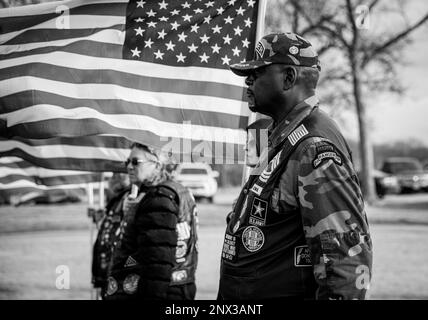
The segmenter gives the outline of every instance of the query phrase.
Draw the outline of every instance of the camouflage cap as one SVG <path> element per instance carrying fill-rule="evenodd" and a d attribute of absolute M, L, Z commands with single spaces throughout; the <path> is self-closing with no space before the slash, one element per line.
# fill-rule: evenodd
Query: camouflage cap
<path fill-rule="evenodd" d="M 309 41 L 296 34 L 289 32 L 285 33 L 275 33 L 264 36 L 257 44 L 255 50 L 255 55 L 254 60 L 241 63 L 237 63 L 230 66 L 230 69 L 236 74 L 240 76 L 247 76 L 255 69 L 272 64 L 286 64 L 298 66 L 303 66 L 317 68 L 320 72 L 321 68 L 317 53 L 313 48 Z"/>

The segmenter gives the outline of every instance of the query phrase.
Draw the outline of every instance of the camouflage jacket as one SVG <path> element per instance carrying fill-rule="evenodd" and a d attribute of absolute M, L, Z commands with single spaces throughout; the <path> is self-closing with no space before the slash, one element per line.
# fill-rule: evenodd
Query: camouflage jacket
<path fill-rule="evenodd" d="M 226 231 L 223 250 L 219 293 L 221 297 L 235 299 L 267 298 L 297 296 L 304 298 L 331 299 L 364 299 L 370 283 L 372 264 L 372 245 L 362 196 L 348 146 L 333 121 L 314 105 L 318 102 L 312 97 L 295 107 L 289 115 L 269 135 L 269 148 L 262 153 L 259 166 L 244 187 L 238 200 Z"/>

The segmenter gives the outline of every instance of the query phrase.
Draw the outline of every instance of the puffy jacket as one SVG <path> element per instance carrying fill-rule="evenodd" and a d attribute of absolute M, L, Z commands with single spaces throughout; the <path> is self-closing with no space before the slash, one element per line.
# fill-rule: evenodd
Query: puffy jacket
<path fill-rule="evenodd" d="M 146 193 L 136 208 L 134 219 L 126 225 L 122 239 L 115 251 L 112 266 L 109 274 L 106 299 L 165 299 L 171 287 L 195 283 L 195 274 L 197 262 L 196 206 L 193 198 L 189 191 L 176 182 L 169 181 L 156 186 L 142 187 L 141 192 Z"/>

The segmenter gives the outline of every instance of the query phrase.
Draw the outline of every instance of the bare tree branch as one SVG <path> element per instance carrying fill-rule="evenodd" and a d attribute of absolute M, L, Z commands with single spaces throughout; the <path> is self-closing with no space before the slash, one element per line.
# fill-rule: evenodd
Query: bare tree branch
<path fill-rule="evenodd" d="M 412 26 L 406 29 L 394 36 L 390 39 L 386 41 L 382 44 L 373 49 L 372 51 L 367 53 L 364 57 L 362 61 L 361 66 L 363 67 L 375 57 L 380 54 L 386 51 L 387 49 L 395 44 L 400 41 L 404 39 L 412 32 L 421 26 L 427 21 L 428 21 L 428 13 Z"/>
<path fill-rule="evenodd" d="M 353 8 L 351 2 L 351 0 L 346 0 L 346 5 L 348 18 L 351 25 L 352 31 L 352 43 L 350 47 L 349 48 L 351 52 L 352 50 L 352 56 L 354 56 L 354 54 L 357 48 L 359 35 L 358 28 L 357 28 L 353 14 Z"/>
<path fill-rule="evenodd" d="M 368 6 L 369 10 L 371 11 L 379 2 L 379 0 L 373 0 Z"/>

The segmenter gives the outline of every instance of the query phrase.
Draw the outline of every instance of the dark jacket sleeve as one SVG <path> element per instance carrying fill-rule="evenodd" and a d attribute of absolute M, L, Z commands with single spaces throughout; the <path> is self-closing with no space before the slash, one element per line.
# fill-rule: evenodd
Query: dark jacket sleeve
<path fill-rule="evenodd" d="M 137 244 L 135 256 L 139 262 L 139 267 L 140 281 L 138 287 L 138 294 L 144 298 L 151 299 L 165 299 L 171 278 L 172 269 L 174 265 L 176 251 L 177 239 L 176 227 L 179 210 L 177 194 L 171 189 L 166 187 L 161 186 L 156 188 L 144 197 L 143 201 L 138 206 L 135 216 L 135 228 Z"/>

